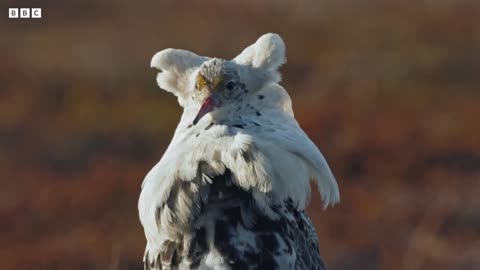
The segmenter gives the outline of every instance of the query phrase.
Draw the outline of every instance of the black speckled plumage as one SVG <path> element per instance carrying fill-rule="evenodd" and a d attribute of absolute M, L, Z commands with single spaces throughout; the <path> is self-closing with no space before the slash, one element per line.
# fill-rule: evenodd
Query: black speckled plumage
<path fill-rule="evenodd" d="M 171 143 L 160 160 L 147 174 L 144 179 L 138 205 L 139 217 L 144 229 L 147 242 L 144 261 L 146 269 L 325 269 L 319 253 L 318 240 L 313 226 L 303 209 L 307 205 L 310 192 L 310 180 L 317 185 L 324 207 L 340 202 L 340 194 L 336 180 L 321 152 L 302 129 L 294 117 L 292 103 L 287 91 L 279 83 L 281 79 L 279 67 L 286 62 L 285 45 L 279 34 L 269 33 L 262 36 L 232 60 L 200 56 L 188 51 L 176 49 L 165 49 L 152 56 L 151 66 L 159 70 L 156 79 L 159 86 L 175 95 L 184 111 Z"/>
<path fill-rule="evenodd" d="M 209 269 L 202 263 L 209 252 L 215 250 L 223 259 L 231 269 L 313 269 L 323 270 L 325 267 L 319 253 L 318 239 L 312 223 L 304 211 L 295 209 L 291 200 L 287 200 L 281 205 L 277 205 L 271 208 L 280 218 L 277 220 L 273 220 L 266 216 L 256 207 L 250 192 L 241 190 L 230 181 L 231 174 L 228 170 L 223 176 L 213 177 L 208 189 L 208 199 L 202 204 L 197 220 L 207 217 L 212 221 L 206 225 L 195 226 L 181 242 L 167 242 L 163 251 L 153 260 L 149 257 L 148 250 L 145 256 L 145 269 Z M 186 188 L 185 184 L 177 187 Z"/>

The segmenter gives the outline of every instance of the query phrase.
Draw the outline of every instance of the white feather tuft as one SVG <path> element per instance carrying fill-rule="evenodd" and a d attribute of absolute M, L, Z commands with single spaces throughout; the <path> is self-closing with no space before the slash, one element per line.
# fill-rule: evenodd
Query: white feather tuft
<path fill-rule="evenodd" d="M 151 60 L 151 67 L 159 70 L 156 80 L 159 87 L 176 95 L 179 99 L 180 105 L 184 106 L 185 100 L 189 94 L 188 90 L 191 83 L 190 79 L 194 69 L 200 66 L 204 62 L 210 58 L 201 56 L 189 51 L 169 48 L 156 53 Z"/>
<path fill-rule="evenodd" d="M 278 34 L 269 33 L 260 37 L 256 42 L 245 49 L 238 56 L 233 59 L 234 62 L 240 65 L 246 66 L 251 68 L 250 75 L 256 77 L 260 82 L 261 80 L 260 87 L 264 84 L 269 82 L 276 83 L 280 82 L 281 76 L 278 70 L 280 66 L 286 62 L 286 51 L 284 43 L 282 39 Z"/>
<path fill-rule="evenodd" d="M 257 68 L 261 70 L 265 70 L 276 71 L 280 66 L 286 62 L 285 50 L 286 51 L 284 43 L 281 37 L 277 34 L 272 33 L 268 33 L 260 37 L 256 42 L 245 49 L 233 60 L 238 64 L 250 66 Z"/>

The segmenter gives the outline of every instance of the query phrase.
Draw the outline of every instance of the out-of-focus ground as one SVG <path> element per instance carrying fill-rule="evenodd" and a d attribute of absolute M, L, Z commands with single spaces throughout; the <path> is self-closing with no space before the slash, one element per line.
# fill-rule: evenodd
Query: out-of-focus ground
<path fill-rule="evenodd" d="M 342 200 L 339 205 L 322 212 L 316 193 L 308 210 L 317 228 L 323 256 L 330 269 L 480 269 L 480 2 L 476 1 L 313 1 L 144 1 L 6 1 L 0 3 L 0 223 L 0 269 L 142 269 L 141 260 L 145 242 L 142 229 L 137 217 L 136 203 L 143 177 L 160 158 L 171 138 L 181 112 L 174 97 L 157 88 L 154 71 L 149 69 L 150 58 L 156 51 L 169 47 L 188 49 L 204 55 L 232 58 L 264 32 L 278 32 L 287 44 L 288 63 L 283 67 L 283 84 L 291 95 L 297 119 L 327 158 L 339 182 Z M 43 7 L 43 18 L 35 20 L 7 19 L 8 7 Z"/>

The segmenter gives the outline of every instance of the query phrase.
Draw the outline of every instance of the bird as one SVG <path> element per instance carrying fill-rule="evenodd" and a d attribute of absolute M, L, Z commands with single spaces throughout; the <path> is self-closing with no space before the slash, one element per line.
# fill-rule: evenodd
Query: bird
<path fill-rule="evenodd" d="M 338 184 L 325 158 L 317 147 L 302 129 L 294 117 L 291 100 L 286 90 L 280 85 L 281 77 L 279 69 L 286 61 L 286 50 L 284 42 L 278 34 L 266 33 L 231 60 L 202 56 L 189 51 L 169 48 L 158 52 L 151 58 L 151 67 L 157 70 L 156 82 L 160 88 L 175 95 L 183 112 L 172 139 L 159 162 L 148 172 L 143 181 L 138 206 L 140 221 L 144 229 L 147 242 L 143 260 L 145 269 L 327 269 L 320 255 L 318 238 L 314 227 L 305 210 L 309 202 L 311 181 L 315 182 L 321 196 L 323 208 L 338 203 L 340 199 Z"/>

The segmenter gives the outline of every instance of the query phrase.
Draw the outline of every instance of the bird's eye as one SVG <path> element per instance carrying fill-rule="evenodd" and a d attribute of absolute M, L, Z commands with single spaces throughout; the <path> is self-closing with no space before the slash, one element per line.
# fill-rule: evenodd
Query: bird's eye
<path fill-rule="evenodd" d="M 231 90 L 233 90 L 235 87 L 235 83 L 232 81 L 228 82 L 226 85 L 226 89 Z"/>

